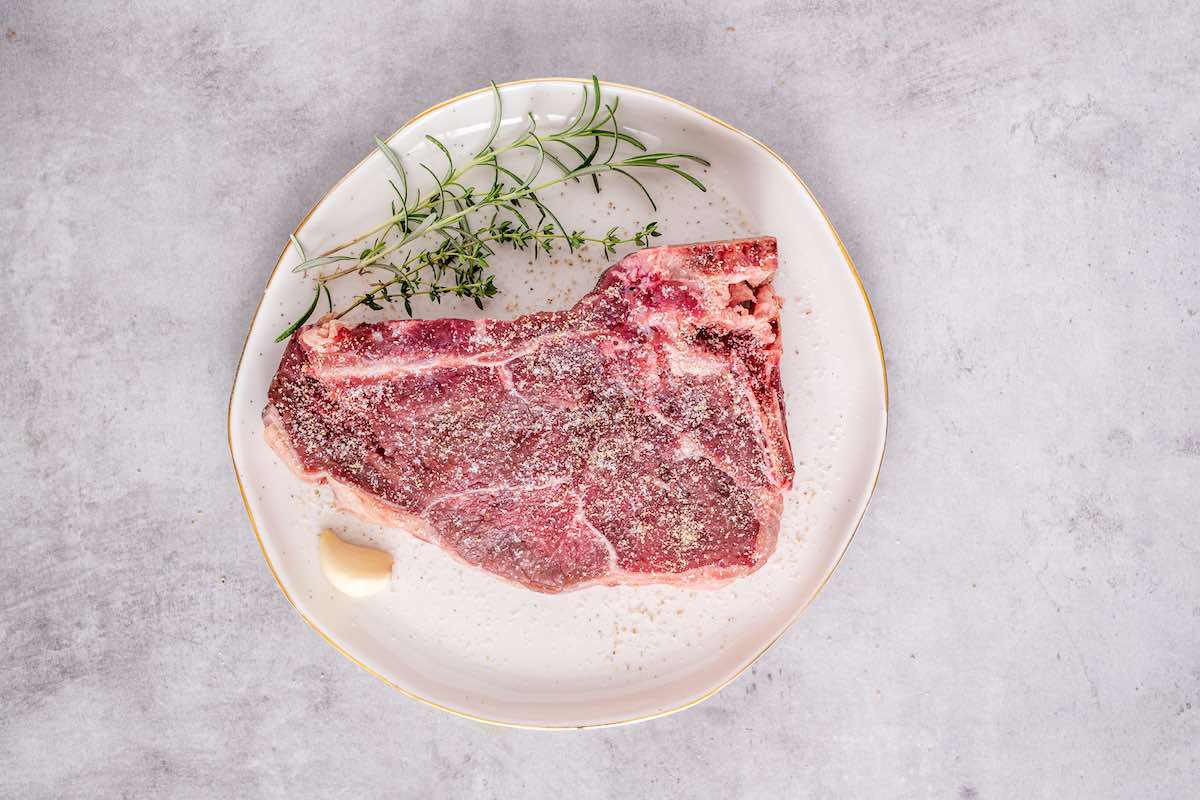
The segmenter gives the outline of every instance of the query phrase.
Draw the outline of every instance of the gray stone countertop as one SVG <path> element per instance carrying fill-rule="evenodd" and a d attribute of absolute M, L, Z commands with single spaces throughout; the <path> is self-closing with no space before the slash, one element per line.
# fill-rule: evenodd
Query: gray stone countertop
<path fill-rule="evenodd" d="M 1183 2 L 1019 2 L 473 3 L 16 3 L 0 5 L 0 375 L 4 532 L 0 536 L 0 797 L 868 797 L 872 798 L 1195 797 L 1200 791 L 1200 5 Z M 890 371 L 892 425 L 876 499 L 838 572 L 814 605 L 756 667 L 708 703 L 654 723 L 579 735 L 511 731 L 466 722 L 402 698 L 345 660 L 302 625 L 269 576 L 241 507 L 225 444 L 226 399 L 247 324 L 285 234 L 371 142 L 426 106 L 492 80 L 594 73 L 685 99 L 771 143 L 806 178 L 842 234 L 875 303 Z"/>

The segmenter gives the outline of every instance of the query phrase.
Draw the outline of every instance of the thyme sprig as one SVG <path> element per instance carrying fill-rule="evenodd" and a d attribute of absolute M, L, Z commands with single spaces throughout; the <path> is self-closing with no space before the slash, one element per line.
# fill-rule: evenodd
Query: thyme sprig
<path fill-rule="evenodd" d="M 432 179 L 433 188 L 424 192 L 413 185 L 399 156 L 379 137 L 374 142 L 397 175 L 389 182 L 396 196 L 387 219 L 349 241 L 310 259 L 293 236 L 302 260 L 293 271 L 305 273 L 329 267 L 333 270 L 316 276 L 314 298 L 305 312 L 276 339 L 284 341 L 315 313 L 323 292 L 333 315 L 338 318 L 361 306 L 381 311 L 383 303 L 401 302 L 411 317 L 413 298 L 423 296 L 439 303 L 444 295 L 472 299 L 478 308 L 499 292 L 488 261 L 500 246 L 548 254 L 561 245 L 571 251 L 589 245 L 599 245 L 607 257 L 620 245 L 634 243 L 641 247 L 660 234 L 656 221 L 625 236 L 615 227 L 598 236 L 566 227 L 540 196 L 546 189 L 563 183 L 589 180 L 597 193 L 601 190 L 601 175 L 615 174 L 634 183 L 657 211 L 653 197 L 635 172 L 658 169 L 679 176 L 704 192 L 706 186 L 686 168 L 688 163 L 709 166 L 709 161 L 689 153 L 649 152 L 643 142 L 618 124 L 619 97 L 604 99 L 596 77 L 583 86 L 581 107 L 560 130 L 542 135 L 531 113 L 526 130 L 507 143 L 497 143 L 503 109 L 500 91 L 493 82 L 494 114 L 487 141 L 468 160 L 457 164 L 446 145 L 433 136 L 425 136 L 446 163 L 440 170 L 423 162 L 417 166 Z M 328 284 L 351 274 L 376 275 L 368 290 L 335 314 Z M 502 162 L 501 156 L 523 150 L 532 152 L 532 165 L 521 175 Z M 490 171 L 492 180 L 481 187 L 475 181 L 477 172 Z M 542 177 L 548 161 L 556 174 Z M 355 254 L 351 247 L 370 241 Z M 621 155 L 623 145 L 636 151 Z"/>

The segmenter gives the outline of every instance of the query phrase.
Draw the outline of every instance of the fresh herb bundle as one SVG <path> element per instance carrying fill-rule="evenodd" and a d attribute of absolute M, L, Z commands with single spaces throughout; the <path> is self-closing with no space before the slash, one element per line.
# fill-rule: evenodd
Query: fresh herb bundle
<path fill-rule="evenodd" d="M 704 192 L 706 186 L 683 166 L 688 162 L 708 166 L 709 162 L 697 155 L 649 151 L 637 137 L 622 129 L 618 121 L 619 97 L 604 99 L 596 76 L 584 86 L 581 106 L 560 131 L 541 135 L 531 113 L 527 130 L 505 144 L 496 143 L 503 114 L 500 89 L 493 82 L 494 114 L 487 142 L 467 161 L 457 165 L 446 146 L 433 136 L 426 136 L 447 162 L 440 172 L 424 162 L 417 166 L 433 180 L 432 190 L 410 189 L 409 175 L 397 154 L 379 137 L 374 141 L 398 176 L 390 182 L 395 195 L 387 220 L 349 241 L 311 259 L 293 236 L 302 261 L 293 271 L 305 273 L 329 266 L 333 270 L 316 276 L 314 298 L 304 313 L 281 333 L 276 341 L 284 341 L 315 313 L 324 292 L 330 313 L 334 312 L 329 283 L 353 273 L 377 277 L 368 290 L 335 314 L 338 319 L 361 305 L 379 311 L 385 303 L 400 302 L 411 317 L 413 297 L 424 296 L 437 303 L 444 295 L 472 299 L 481 310 L 484 300 L 499 293 L 488 261 L 499 246 L 548 253 L 561 244 L 571 251 L 586 245 L 600 245 L 607 257 L 620 245 L 631 243 L 643 246 L 660 234 L 656 221 L 626 236 L 615 227 L 600 235 L 567 228 L 538 194 L 561 183 L 589 179 L 597 193 L 601 190 L 600 176 L 611 172 L 637 184 L 655 211 L 655 200 L 635 173 L 651 168 L 676 174 Z M 503 155 L 522 150 L 532 151 L 533 165 L 522 176 L 500 162 Z M 481 189 L 471 179 L 482 170 L 491 170 L 491 184 Z M 558 174 L 541 179 L 547 161 Z M 350 249 L 369 240 L 370 244 L 354 255 Z M 636 151 L 618 157 L 623 145 Z"/>

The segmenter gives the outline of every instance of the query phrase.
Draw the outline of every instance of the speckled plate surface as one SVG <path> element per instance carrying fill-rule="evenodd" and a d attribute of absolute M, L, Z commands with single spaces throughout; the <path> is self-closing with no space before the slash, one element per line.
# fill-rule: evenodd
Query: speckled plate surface
<path fill-rule="evenodd" d="M 566 226 L 600 231 L 658 220 L 665 244 L 769 234 L 778 238 L 780 262 L 775 288 L 785 300 L 783 380 L 798 475 L 787 497 L 778 550 L 760 571 L 713 591 L 666 587 L 594 587 L 560 595 L 541 595 L 457 562 L 437 548 L 400 531 L 370 526 L 335 510 L 327 493 L 297 480 L 263 441 L 260 414 L 284 345 L 272 340 L 311 299 L 311 283 L 290 271 L 301 259 L 292 245 L 283 250 L 254 317 L 232 390 L 229 420 L 230 449 L 248 513 L 272 573 L 305 620 L 338 650 L 395 688 L 430 704 L 471 718 L 508 725 L 553 728 L 589 727 L 647 719 L 687 707 L 717 692 L 765 651 L 811 601 L 835 568 L 866 509 L 881 463 L 886 425 L 886 381 L 878 335 L 865 293 L 836 233 L 801 180 L 778 156 L 753 138 L 678 101 L 636 88 L 604 83 L 605 93 L 621 97 L 621 122 L 654 149 L 703 154 L 714 166 L 699 173 L 710 189 L 704 194 L 670 175 L 647 176 L 659 209 L 655 212 L 633 186 L 609 180 L 600 196 L 585 186 L 569 186 L 549 195 Z M 590 289 L 610 259 L 596 251 L 535 261 L 522 254 L 503 253 L 495 263 L 501 293 L 485 313 L 508 317 L 541 309 L 567 307 Z M 378 222 L 389 199 L 389 165 L 374 152 L 335 185 L 294 232 L 309 252 L 321 251 Z M 486 138 L 493 108 L 490 93 L 480 89 L 419 114 L 389 140 L 409 164 L 441 158 L 424 136 L 431 133 L 465 156 Z M 351 599 L 330 587 L 317 561 L 317 533 L 329 526 L 348 539 L 386 548 L 396 559 L 389 591 L 364 599 Z M 582 89 L 579 80 L 546 79 L 505 84 L 502 137 L 514 135 L 533 111 L 543 129 L 553 129 L 576 110 Z M 417 307 L 418 316 L 481 316 L 471 305 L 444 301 L 442 306 Z M 362 288 L 345 282 L 346 296 Z"/>

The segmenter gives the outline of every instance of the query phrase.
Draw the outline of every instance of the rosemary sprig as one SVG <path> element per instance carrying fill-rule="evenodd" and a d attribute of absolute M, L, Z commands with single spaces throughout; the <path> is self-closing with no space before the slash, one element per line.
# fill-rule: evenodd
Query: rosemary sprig
<path fill-rule="evenodd" d="M 607 257 L 620 245 L 634 243 L 643 246 L 660 234 L 655 221 L 627 236 L 614 227 L 600 236 L 566 228 L 538 194 L 567 181 L 590 180 L 595 191 L 601 191 L 600 176 L 613 173 L 636 184 L 656 211 L 654 198 L 635 173 L 642 170 L 661 170 L 681 177 L 703 192 L 706 186 L 686 168 L 688 163 L 708 166 L 706 159 L 687 153 L 650 152 L 636 136 L 621 129 L 618 120 L 619 96 L 606 101 L 595 76 L 583 86 L 581 107 L 559 131 L 540 134 L 531 113 L 527 130 L 505 144 L 496 143 L 503 111 L 500 91 L 493 82 L 494 116 L 486 143 L 467 160 L 457 165 L 445 144 L 431 136 L 425 137 L 439 152 L 446 165 L 418 164 L 433 181 L 433 188 L 424 194 L 412 185 L 400 157 L 379 137 L 374 141 L 397 175 L 390 183 L 395 194 L 389 218 L 353 239 L 310 259 L 293 236 L 302 261 L 293 271 L 304 272 L 340 265 L 328 273 L 317 275 L 313 301 L 300 317 L 281 333 L 276 341 L 284 341 L 314 314 L 323 291 L 333 314 L 329 283 L 351 274 L 378 274 L 370 289 L 334 315 L 338 318 L 361 306 L 381 311 L 383 303 L 401 302 L 411 317 L 411 299 L 422 295 L 437 303 L 446 295 L 473 299 L 477 307 L 499 292 L 488 262 L 498 246 L 533 250 L 534 256 L 563 244 L 570 251 L 589 245 L 599 245 Z M 522 176 L 501 162 L 501 155 L 527 149 L 533 156 L 533 164 Z M 481 188 L 473 181 L 478 170 L 489 170 L 492 181 Z M 554 176 L 541 177 L 547 162 L 556 170 Z M 623 144 L 637 152 L 617 157 Z M 354 255 L 350 248 L 370 241 Z M 418 244 L 426 240 L 436 241 L 426 247 Z"/>

